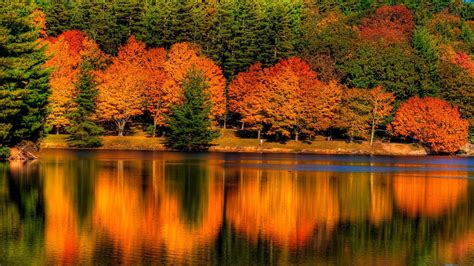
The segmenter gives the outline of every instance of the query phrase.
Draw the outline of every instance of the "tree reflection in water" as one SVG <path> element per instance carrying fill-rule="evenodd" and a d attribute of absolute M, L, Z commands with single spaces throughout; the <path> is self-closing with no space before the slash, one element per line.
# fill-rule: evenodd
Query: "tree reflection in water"
<path fill-rule="evenodd" d="M 474 213 L 470 203 L 474 201 L 474 182 L 466 178 L 473 172 L 458 170 L 443 170 L 380 172 L 333 172 L 299 171 L 261 167 L 269 163 L 290 166 L 299 161 L 265 160 L 250 160 L 253 166 L 245 166 L 249 161 L 242 155 L 241 163 L 226 165 L 225 157 L 213 154 L 192 155 L 176 153 L 138 154 L 113 154 L 105 152 L 61 152 L 47 155 L 38 163 L 0 165 L 0 262 L 6 264 L 28 262 L 52 264 L 126 263 L 130 264 L 158 262 L 175 264 L 238 263 L 249 264 L 272 263 L 311 263 L 315 261 L 333 264 L 381 264 L 472 263 L 474 255 Z"/>

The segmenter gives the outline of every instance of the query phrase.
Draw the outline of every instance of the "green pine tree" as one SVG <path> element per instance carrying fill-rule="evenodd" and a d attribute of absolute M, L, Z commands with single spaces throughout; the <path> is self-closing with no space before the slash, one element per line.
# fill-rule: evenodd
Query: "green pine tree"
<path fill-rule="evenodd" d="M 94 77 L 91 72 L 93 66 L 87 59 L 81 66 L 81 70 L 78 81 L 76 85 L 79 92 L 75 102 L 77 106 L 76 110 L 70 114 L 69 118 L 71 121 L 71 125 L 66 130 L 71 134 L 68 138 L 68 144 L 73 147 L 87 148 L 98 147 L 102 145 L 100 134 L 103 133 L 103 129 L 94 122 L 91 117 L 94 113 L 96 108 L 95 102 L 98 94 Z"/>
<path fill-rule="evenodd" d="M 213 140 L 218 137 L 218 132 L 211 129 L 211 121 L 209 117 L 211 106 L 209 98 L 205 91 L 207 86 L 203 74 L 192 68 L 183 82 L 184 96 L 183 103 L 172 108 L 172 114 L 166 119 L 169 126 L 170 132 L 167 137 L 167 146 L 175 149 L 192 151 L 193 150 L 203 150 L 208 148 Z"/>
<path fill-rule="evenodd" d="M 68 9 L 65 5 L 65 2 L 61 1 L 52 1 L 42 4 L 43 8 L 42 9 L 46 15 L 46 19 L 47 23 L 46 24 L 47 32 L 48 36 L 57 36 L 63 32 L 67 30 L 72 29 L 72 26 L 70 18 L 70 14 Z"/>
<path fill-rule="evenodd" d="M 0 6 L 0 146 L 13 146 L 23 140 L 37 141 L 42 135 L 47 110 L 46 106 L 49 93 L 49 69 L 45 69 L 43 65 L 46 59 L 44 52 L 45 47 L 36 41 L 40 36 L 40 29 L 34 25 L 32 14 L 36 7 L 32 5 L 26 5 L 13 2 L 3 2 Z"/>

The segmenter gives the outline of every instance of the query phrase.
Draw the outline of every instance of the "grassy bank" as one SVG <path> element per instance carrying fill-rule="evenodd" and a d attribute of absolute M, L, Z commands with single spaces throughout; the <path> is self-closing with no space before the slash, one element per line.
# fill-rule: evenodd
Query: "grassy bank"
<path fill-rule="evenodd" d="M 259 146 L 257 139 L 253 139 L 239 138 L 235 136 L 235 131 L 231 130 L 221 130 L 221 135 L 213 144 L 209 151 L 228 152 L 263 152 L 286 153 L 306 153 L 329 154 L 365 154 L 388 155 L 427 155 L 424 149 L 411 144 L 387 143 L 376 142 L 372 148 L 367 142 L 359 143 L 347 143 L 344 141 L 327 141 L 322 138 L 318 138 L 314 141 L 310 143 L 297 142 L 292 140 L 284 143 L 264 141 L 262 146 Z M 112 136 L 103 136 L 103 145 L 100 149 L 123 150 L 167 150 L 163 143 L 165 138 L 151 138 L 144 136 L 128 136 L 124 137 Z M 41 148 L 68 148 L 66 141 L 66 135 L 50 135 L 41 142 Z"/>

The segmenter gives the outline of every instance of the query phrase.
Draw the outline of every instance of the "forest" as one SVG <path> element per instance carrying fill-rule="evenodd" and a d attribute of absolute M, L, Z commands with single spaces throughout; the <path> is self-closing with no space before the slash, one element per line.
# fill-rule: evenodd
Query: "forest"
<path fill-rule="evenodd" d="M 197 115 L 210 121 L 192 126 L 235 128 L 244 135 L 281 141 L 289 140 L 310 141 L 317 135 L 354 140 L 390 140 L 422 143 L 435 153 L 454 153 L 474 137 L 474 5 L 458 0 L 366 0 L 362 1 L 314 0 L 252 0 L 44 1 L 38 1 L 2 3 L 0 17 L 0 152 L 26 139 L 36 141 L 47 133 L 66 133 L 71 135 L 70 145 L 81 147 L 100 146 L 100 136 L 106 134 L 126 135 L 131 124 L 139 124 L 153 137 L 178 129 L 170 117 L 179 112 L 176 106 L 197 107 L 181 114 Z M 199 106 L 184 96 L 193 95 L 186 87 L 199 86 Z"/>

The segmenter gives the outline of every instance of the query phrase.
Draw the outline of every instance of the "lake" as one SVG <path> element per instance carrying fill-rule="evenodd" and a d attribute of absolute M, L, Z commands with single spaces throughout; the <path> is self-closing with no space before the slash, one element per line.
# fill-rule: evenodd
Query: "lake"
<path fill-rule="evenodd" d="M 279 154 L 190 153 L 119 151 L 85 151 L 43 150 L 40 160 L 24 164 L 0 164 L 0 264 L 143 264 L 158 263 L 181 264 L 315 264 L 391 265 L 456 263 L 474 265 L 474 158 L 452 157 L 388 157 Z"/>

